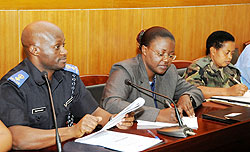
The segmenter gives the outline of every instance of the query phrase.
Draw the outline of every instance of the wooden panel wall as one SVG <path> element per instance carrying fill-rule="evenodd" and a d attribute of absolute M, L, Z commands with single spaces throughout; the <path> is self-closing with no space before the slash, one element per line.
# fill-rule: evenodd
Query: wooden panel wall
<path fill-rule="evenodd" d="M 8 71 L 17 64 L 19 63 L 20 59 L 19 39 L 18 24 L 18 15 L 17 11 L 0 11 L 0 77 L 1 77 Z"/>
<path fill-rule="evenodd" d="M 89 55 L 88 53 L 89 59 L 89 64 L 87 72 L 91 74 L 98 73 L 107 74 L 111 68 L 112 64 L 125 59 L 130 58 L 136 55 L 136 43 L 135 39 L 137 32 L 141 29 L 142 25 L 141 17 L 142 15 L 140 9 L 126 9 L 124 10 L 96 10 L 90 11 L 89 16 Z M 94 68 L 97 71 L 93 71 Z"/>
<path fill-rule="evenodd" d="M 90 51 L 88 51 L 89 36 L 88 27 L 89 29 L 88 18 L 88 10 L 49 10 L 47 11 L 41 10 L 37 11 L 21 11 L 19 12 L 20 24 L 20 34 L 21 36 L 22 29 L 28 24 L 35 21 L 41 20 L 45 20 L 53 23 L 57 25 L 61 28 L 64 33 L 65 39 L 65 43 L 66 43 L 65 47 L 68 51 L 68 55 L 67 57 L 68 63 L 73 63 L 71 64 L 77 65 L 81 73 L 81 74 L 86 73 L 87 73 L 88 65 L 89 65 L 88 60 L 89 56 L 86 54 Z"/>
<path fill-rule="evenodd" d="M 0 11 L 0 78 L 11 68 L 19 62 L 23 60 L 22 47 L 20 44 L 20 35 L 24 27 L 31 22 L 39 20 L 46 20 L 55 23 L 64 31 L 66 40 L 66 48 L 68 51 L 68 63 L 78 66 L 81 75 L 86 74 L 108 74 L 113 63 L 135 56 L 136 54 L 136 37 L 139 31 L 144 28 L 148 28 L 155 25 L 163 26 L 170 30 L 174 35 L 176 39 L 176 49 L 177 59 L 192 60 L 205 55 L 205 42 L 208 35 L 215 30 L 225 30 L 233 34 L 236 39 L 236 44 L 241 52 L 244 41 L 250 40 L 250 4 L 220 5 L 203 6 L 181 7 L 142 8 L 124 9 L 74 9 L 44 10 L 16 10 L 12 11 L 4 10 Z"/>
<path fill-rule="evenodd" d="M 154 9 L 144 9 L 142 15 L 143 13 L 143 28 L 147 28 L 153 25 L 159 25 L 167 28 L 172 32 L 176 39 L 176 49 L 177 59 L 185 59 L 192 60 L 205 55 L 205 50 L 206 40 L 209 35 L 213 32 L 217 30 L 224 30 L 229 32 L 235 37 L 236 41 L 236 46 L 241 52 L 243 45 L 243 43 L 250 39 L 250 12 L 249 14 L 250 5 L 225 5 L 223 6 L 211 6 L 189 7 L 170 8 Z"/>
<path fill-rule="evenodd" d="M 157 7 L 163 7 L 184 6 L 189 6 L 210 5 L 235 4 L 240 4 L 249 3 L 250 1 L 250 0 L 0 0 L 0 9 L 15 9 L 19 10 L 36 9 L 91 9 L 102 8 L 100 9 L 107 8 L 136 8 Z"/>

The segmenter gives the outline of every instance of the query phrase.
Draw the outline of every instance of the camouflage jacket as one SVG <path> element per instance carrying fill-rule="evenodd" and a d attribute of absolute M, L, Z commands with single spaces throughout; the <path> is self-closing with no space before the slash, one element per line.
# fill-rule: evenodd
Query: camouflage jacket
<path fill-rule="evenodd" d="M 196 86 L 200 86 L 215 87 L 227 88 L 232 86 L 236 84 L 236 82 L 232 79 L 235 78 L 239 81 L 240 81 L 240 74 L 239 70 L 230 63 L 229 65 L 220 69 L 215 66 L 213 62 L 209 56 L 205 56 L 207 57 L 202 58 L 195 62 L 190 65 L 184 74 L 184 78 L 190 83 Z"/>

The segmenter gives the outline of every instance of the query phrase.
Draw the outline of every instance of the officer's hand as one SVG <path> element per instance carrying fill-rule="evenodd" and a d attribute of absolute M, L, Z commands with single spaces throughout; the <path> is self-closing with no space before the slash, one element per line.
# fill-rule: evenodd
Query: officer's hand
<path fill-rule="evenodd" d="M 195 115 L 191 100 L 190 99 L 189 95 L 184 95 L 180 97 L 177 104 L 178 109 L 181 109 L 181 113 L 182 111 L 183 109 L 189 117 L 195 117 Z"/>
<path fill-rule="evenodd" d="M 130 112 L 132 113 L 126 114 L 126 115 L 122 120 L 121 122 L 116 125 L 119 129 L 128 129 L 133 126 L 134 116 L 134 112 Z"/>
<path fill-rule="evenodd" d="M 227 89 L 229 97 L 230 96 L 243 96 L 244 94 L 248 89 L 248 87 L 246 85 L 242 84 L 237 84 Z"/>
<path fill-rule="evenodd" d="M 74 126 L 72 127 L 74 127 L 75 137 L 77 138 L 81 137 L 85 134 L 89 134 L 90 133 L 95 129 L 98 124 L 102 119 L 101 117 L 97 117 L 87 114 Z"/>
<path fill-rule="evenodd" d="M 156 121 L 163 122 L 167 122 L 174 123 L 178 122 L 176 116 L 175 111 L 173 107 L 171 107 L 169 108 L 161 109 L 156 119 Z M 181 113 L 180 114 L 182 118 L 182 114 L 181 109 L 179 109 L 177 110 Z"/>

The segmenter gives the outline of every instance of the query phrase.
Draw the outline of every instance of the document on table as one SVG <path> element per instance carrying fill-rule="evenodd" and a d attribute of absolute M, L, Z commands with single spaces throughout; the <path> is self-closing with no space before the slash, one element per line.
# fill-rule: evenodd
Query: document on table
<path fill-rule="evenodd" d="M 250 107 L 250 104 L 246 104 L 232 101 L 229 102 L 228 100 L 220 99 L 206 99 L 206 101 L 218 103 L 229 105 L 237 105 L 246 107 Z"/>
<path fill-rule="evenodd" d="M 153 129 L 167 127 L 178 126 L 178 123 L 173 123 L 157 122 L 153 122 L 141 120 L 137 120 L 137 129 Z M 186 125 L 190 128 L 194 129 L 198 129 L 198 124 L 197 117 L 192 117 L 194 118 L 188 117 L 183 117 L 182 120 L 184 125 Z"/>
<path fill-rule="evenodd" d="M 197 131 L 198 127 L 198 122 L 197 117 L 184 117 L 182 118 L 183 124 L 192 129 L 196 129 Z"/>
<path fill-rule="evenodd" d="M 154 122 L 141 120 L 137 120 L 137 129 L 153 129 L 167 127 L 178 126 L 178 123 L 172 123 L 158 122 Z"/>
<path fill-rule="evenodd" d="M 249 90 L 242 96 L 212 96 L 211 99 L 216 99 L 225 100 L 229 102 L 230 103 L 234 103 L 234 102 L 243 104 L 247 104 L 250 105 L 250 90 Z"/>
<path fill-rule="evenodd" d="M 96 132 L 84 137 L 75 140 L 75 142 L 85 143 L 86 144 L 97 145 L 116 150 L 121 151 L 141 151 L 161 142 L 161 140 L 153 138 L 146 137 L 132 134 L 122 133 L 112 131 L 108 131 L 106 130 L 114 126 L 118 123 L 124 118 L 126 114 L 136 110 L 137 109 L 144 105 L 145 101 L 142 97 L 137 98 L 137 99 L 124 109 L 106 124 L 100 131 Z"/>
<path fill-rule="evenodd" d="M 163 141 L 155 138 L 146 137 L 133 134 L 123 133 L 113 131 L 105 130 L 97 134 L 95 134 L 90 138 L 85 138 L 88 136 L 81 138 L 77 139 L 76 142 L 78 142 L 88 144 L 102 146 L 111 149 L 119 151 L 129 152 L 142 151 L 155 145 L 162 142 Z"/>

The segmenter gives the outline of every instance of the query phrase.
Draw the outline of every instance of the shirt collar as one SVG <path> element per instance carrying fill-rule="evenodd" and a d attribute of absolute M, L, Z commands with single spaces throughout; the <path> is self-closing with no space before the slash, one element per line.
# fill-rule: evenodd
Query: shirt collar
<path fill-rule="evenodd" d="M 231 75 L 234 75 L 234 72 L 228 67 L 235 67 L 233 66 L 232 65 L 231 63 L 225 67 L 221 68 L 218 68 L 214 63 L 210 57 L 211 56 L 207 56 L 210 61 L 210 65 L 213 71 L 216 72 L 220 71 L 221 75 L 224 75 L 224 73 L 227 73 Z"/>
<path fill-rule="evenodd" d="M 215 71 L 221 70 L 223 68 L 218 68 L 214 63 L 212 60 L 210 63 L 211 68 Z"/>
<path fill-rule="evenodd" d="M 29 73 L 34 80 L 38 85 L 43 85 L 45 82 L 44 78 L 42 77 L 41 73 L 33 64 L 30 60 L 26 58 L 25 60 L 24 58 L 24 61 L 28 67 L 29 71 Z M 64 74 L 62 70 L 58 70 L 54 72 L 53 77 L 52 79 L 56 79 L 58 82 L 62 81 Z"/>

